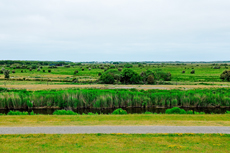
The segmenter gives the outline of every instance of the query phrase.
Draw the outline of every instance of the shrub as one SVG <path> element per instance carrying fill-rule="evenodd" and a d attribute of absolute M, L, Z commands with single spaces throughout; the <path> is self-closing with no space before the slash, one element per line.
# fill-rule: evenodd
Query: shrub
<path fill-rule="evenodd" d="M 152 114 L 154 113 L 150 112 L 146 111 L 145 114 Z"/>
<path fill-rule="evenodd" d="M 29 115 L 29 113 L 27 112 L 13 111 L 11 111 L 6 114 L 8 115 Z"/>
<path fill-rule="evenodd" d="M 189 110 L 188 112 L 187 110 L 187 114 L 193 114 L 193 110 Z"/>
<path fill-rule="evenodd" d="M 122 114 L 127 114 L 127 111 L 122 109 L 123 108 L 119 108 L 115 110 L 114 110 L 112 114 L 116 115 L 117 114 L 124 115 Z"/>
<path fill-rule="evenodd" d="M 38 68 L 37 71 L 40 71 L 40 68 Z"/>
<path fill-rule="evenodd" d="M 45 72 L 45 70 L 42 71 Z"/>
<path fill-rule="evenodd" d="M 75 70 L 74 72 L 75 76 L 78 72 L 78 70 Z"/>
<path fill-rule="evenodd" d="M 182 71 L 183 75 L 185 72 L 186 71 Z"/>
<path fill-rule="evenodd" d="M 128 63 L 123 66 L 126 68 L 132 68 L 133 66 L 134 65 Z"/>
<path fill-rule="evenodd" d="M 153 75 L 149 75 L 147 79 L 148 84 L 153 84 L 154 82 L 154 76 Z"/>
<path fill-rule="evenodd" d="M 121 72 L 122 70 L 122 68 L 118 68 L 118 71 Z"/>
<path fill-rule="evenodd" d="M 114 77 L 109 73 L 104 73 L 100 78 L 101 81 L 106 84 L 113 84 L 115 81 Z"/>
<path fill-rule="evenodd" d="M 9 79 L 10 77 L 9 73 L 10 75 L 10 71 L 9 70 L 5 70 L 3 71 L 6 79 Z"/>
<path fill-rule="evenodd" d="M 195 70 L 193 70 L 189 73 L 194 74 L 195 74 Z"/>
<path fill-rule="evenodd" d="M 32 113 L 31 111 L 30 115 L 36 115 L 32 109 Z"/>
<path fill-rule="evenodd" d="M 84 71 L 84 69 L 81 70 Z"/>
<path fill-rule="evenodd" d="M 78 81 L 78 79 L 77 78 L 73 78 L 72 81 L 72 83 L 77 83 Z"/>
<path fill-rule="evenodd" d="M 132 85 L 132 83 L 137 84 L 140 82 L 141 78 L 138 74 L 131 69 L 125 69 L 122 73 L 122 78 L 121 82 L 127 83 L 131 83 Z"/>
<path fill-rule="evenodd" d="M 168 72 L 169 73 L 161 71 L 161 69 L 160 69 L 156 72 L 155 73 L 156 78 L 157 76 L 157 80 L 162 79 L 165 81 L 171 81 L 171 74 L 172 73 Z"/>
<path fill-rule="evenodd" d="M 103 74 L 100 72 L 99 71 L 98 76 L 101 76 Z"/>
<path fill-rule="evenodd" d="M 55 110 L 53 113 L 53 115 L 78 115 L 78 114 L 72 111 L 68 110 Z"/>
<path fill-rule="evenodd" d="M 32 69 L 36 69 L 37 67 L 37 65 L 32 65 L 31 67 Z"/>
<path fill-rule="evenodd" d="M 110 67 L 111 69 L 115 69 L 115 65 L 111 65 Z"/>
<path fill-rule="evenodd" d="M 226 114 L 230 114 L 230 111 L 226 111 L 225 115 Z"/>
<path fill-rule="evenodd" d="M 87 69 L 90 71 L 91 69 L 92 68 Z"/>
<path fill-rule="evenodd" d="M 227 81 L 230 81 L 230 70 L 226 70 L 220 75 L 220 79 Z"/>
<path fill-rule="evenodd" d="M 23 73 L 23 70 L 21 70 L 21 73 Z"/>
<path fill-rule="evenodd" d="M 220 66 L 214 66 L 213 69 L 220 69 Z"/>
<path fill-rule="evenodd" d="M 186 111 L 183 109 L 176 107 L 172 107 L 174 108 L 168 109 L 164 112 L 167 114 L 186 114 Z"/>
<path fill-rule="evenodd" d="M 51 73 L 51 70 L 48 70 L 49 73 Z"/>
<path fill-rule="evenodd" d="M 15 70 L 12 70 L 12 73 L 15 73 Z"/>

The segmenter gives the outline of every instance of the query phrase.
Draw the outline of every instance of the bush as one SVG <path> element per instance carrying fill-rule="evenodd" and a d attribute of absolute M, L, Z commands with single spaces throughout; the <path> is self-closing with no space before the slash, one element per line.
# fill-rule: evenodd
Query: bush
<path fill-rule="evenodd" d="M 45 72 L 45 70 L 42 71 Z"/>
<path fill-rule="evenodd" d="M 49 73 L 51 73 L 51 70 L 48 70 Z"/>
<path fill-rule="evenodd" d="M 111 69 L 115 69 L 115 65 L 111 65 L 110 67 Z"/>
<path fill-rule="evenodd" d="M 188 112 L 187 110 L 187 114 L 193 114 L 193 110 L 189 110 Z"/>
<path fill-rule="evenodd" d="M 74 73 L 75 76 L 78 72 L 78 70 L 75 70 Z"/>
<path fill-rule="evenodd" d="M 128 63 L 123 66 L 126 68 L 132 68 L 133 66 L 134 65 Z"/>
<path fill-rule="evenodd" d="M 225 81 L 230 81 L 230 70 L 226 70 L 220 75 L 220 79 L 224 80 Z"/>
<path fill-rule="evenodd" d="M 36 115 L 32 109 L 32 113 L 31 111 L 30 115 Z"/>
<path fill-rule="evenodd" d="M 121 82 L 134 84 L 138 84 L 140 82 L 141 78 L 138 74 L 131 69 L 125 69 L 122 73 L 122 78 Z"/>
<path fill-rule="evenodd" d="M 171 81 L 171 74 L 172 73 L 168 72 L 169 73 L 161 71 L 161 69 L 159 69 L 155 74 L 156 77 L 157 75 L 157 79 L 163 79 L 165 81 Z"/>
<path fill-rule="evenodd" d="M 220 66 L 214 66 L 213 69 L 220 69 Z"/>
<path fill-rule="evenodd" d="M 106 84 L 113 84 L 115 81 L 114 77 L 109 73 L 104 73 L 100 78 L 101 81 Z"/>
<path fill-rule="evenodd" d="M 147 79 L 148 84 L 153 84 L 154 82 L 154 76 L 153 75 L 149 75 Z"/>
<path fill-rule="evenodd" d="M 29 113 L 27 112 L 13 111 L 11 111 L 6 114 L 8 115 L 29 115 Z"/>
<path fill-rule="evenodd" d="M 12 70 L 12 73 L 15 73 L 15 70 Z"/>
<path fill-rule="evenodd" d="M 230 114 L 230 111 L 226 111 L 225 115 L 226 114 Z"/>
<path fill-rule="evenodd" d="M 124 115 L 122 114 L 127 114 L 127 111 L 122 109 L 123 108 L 119 108 L 115 110 L 114 110 L 112 114 L 116 115 L 117 114 Z"/>
<path fill-rule="evenodd" d="M 32 65 L 31 67 L 32 69 L 36 69 L 37 67 L 37 65 Z"/>
<path fill-rule="evenodd" d="M 186 71 L 182 71 L 183 75 L 185 72 Z"/>
<path fill-rule="evenodd" d="M 189 73 L 194 74 L 195 74 L 195 70 L 193 70 Z"/>
<path fill-rule="evenodd" d="M 78 115 L 78 114 L 72 111 L 68 110 L 67 111 L 65 110 L 55 110 L 53 113 L 53 115 Z"/>
<path fill-rule="evenodd" d="M 121 72 L 122 70 L 122 68 L 118 68 L 118 71 Z"/>
<path fill-rule="evenodd" d="M 167 114 L 186 114 L 186 111 L 183 109 L 176 107 L 172 107 L 174 108 L 168 109 L 164 112 Z"/>
<path fill-rule="evenodd" d="M 146 111 L 145 114 L 152 114 L 154 113 L 150 112 Z"/>
<path fill-rule="evenodd" d="M 73 78 L 72 81 L 72 83 L 77 83 L 78 81 L 78 79 L 77 78 Z"/>
<path fill-rule="evenodd" d="M 9 73 L 10 75 L 10 71 L 9 70 L 5 70 L 3 71 L 6 79 L 9 79 L 10 77 Z"/>

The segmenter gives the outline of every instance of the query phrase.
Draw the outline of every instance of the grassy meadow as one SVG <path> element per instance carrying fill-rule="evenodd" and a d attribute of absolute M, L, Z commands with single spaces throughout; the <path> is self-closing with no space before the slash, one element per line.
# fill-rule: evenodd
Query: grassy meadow
<path fill-rule="evenodd" d="M 29 115 L 25 116 L 21 115 L 17 116 L 9 116 L 11 115 L 4 116 L 0 116 L 0 127 L 12 127 L 35 126 L 33 127 L 40 126 L 98 126 L 109 125 L 113 126 L 120 125 L 126 126 L 130 125 L 137 126 L 141 125 L 144 126 L 150 126 L 148 125 L 155 126 L 230 126 L 230 114 L 206 114 L 202 115 L 184 114 L 129 114 L 127 115 Z"/>
<path fill-rule="evenodd" d="M 125 69 L 123 64 L 115 65 L 115 68 L 110 68 L 111 64 L 85 64 L 81 65 L 70 66 L 69 68 L 62 66 L 55 68 L 49 68 L 49 66 L 42 66 L 42 69 L 38 72 L 36 68 L 31 71 L 28 69 L 13 69 L 13 67 L 7 67 L 1 66 L 12 71 L 14 70 L 16 72 L 10 74 L 11 79 L 19 80 L 25 78 L 25 80 L 48 80 L 59 81 L 59 82 L 63 81 L 65 82 L 70 81 L 74 78 L 78 78 L 80 82 L 89 81 L 94 81 L 99 78 L 98 73 L 103 73 L 105 69 L 116 69 L 120 68 Z M 139 74 L 144 71 L 149 70 L 153 71 L 153 72 L 157 71 L 161 71 L 170 72 L 172 75 L 172 81 L 187 82 L 185 81 L 194 82 L 221 82 L 220 75 L 223 71 L 229 68 L 225 66 L 220 66 L 220 69 L 213 69 L 213 64 L 195 64 L 178 65 L 176 64 L 142 64 L 142 66 L 138 66 L 138 64 L 133 64 L 132 69 Z M 0 74 L 0 78 L 4 78 L 4 74 Z M 195 70 L 195 74 L 189 73 L 193 70 Z M 74 74 L 77 69 L 78 73 Z M 48 70 L 52 70 L 49 74 Z M 183 70 L 186 73 L 182 73 Z M 103 69 L 100 68 L 103 67 Z"/>
<path fill-rule="evenodd" d="M 173 152 L 187 152 L 229 152 L 230 140 L 230 134 L 179 134 L 181 133 L 175 134 L 122 134 L 117 134 L 54 134 L 36 134 L 14 135 L 0 135 L 0 147 L 2 152 L 65 152 L 106 152 Z"/>

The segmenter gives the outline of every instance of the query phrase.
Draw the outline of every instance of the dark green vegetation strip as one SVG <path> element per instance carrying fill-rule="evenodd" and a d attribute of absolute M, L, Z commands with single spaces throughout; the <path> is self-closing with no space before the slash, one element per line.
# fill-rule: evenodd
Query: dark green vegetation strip
<path fill-rule="evenodd" d="M 12 108 L 43 107 L 58 107 L 62 108 L 66 107 L 79 108 L 102 108 L 125 107 L 149 107 L 153 106 L 170 107 L 176 106 L 189 107 L 193 106 L 196 107 L 223 106 L 230 106 L 230 88 L 225 88 L 223 89 L 205 89 L 181 90 L 150 90 L 146 91 L 142 90 L 139 91 L 134 89 L 129 90 L 123 89 L 85 89 L 54 90 L 34 91 L 18 90 L 10 91 L 12 90 L 1 89 L 0 96 L 0 109 L 8 108 Z"/>
<path fill-rule="evenodd" d="M 1 152 L 88 152 L 153 152 L 229 152 L 230 140 L 230 135 L 224 134 L 66 134 L 62 135 L 58 134 L 27 134 L 25 135 L 0 135 L 0 144 Z"/>

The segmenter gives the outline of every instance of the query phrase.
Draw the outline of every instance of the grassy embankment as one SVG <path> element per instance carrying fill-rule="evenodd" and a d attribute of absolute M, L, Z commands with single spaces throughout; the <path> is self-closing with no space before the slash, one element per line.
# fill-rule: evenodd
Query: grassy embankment
<path fill-rule="evenodd" d="M 64 135 L 56 134 L 28 134 L 24 135 L 0 135 L 0 144 L 1 152 L 63 152 L 129 152 L 192 152 L 229 152 L 230 140 L 230 135 L 224 134 L 62 134 Z"/>
<path fill-rule="evenodd" d="M 126 115 L 70 115 L 59 115 L 61 116 L 53 115 L 45 115 L 23 116 L 0 116 L 0 127 L 6 127 L 29 126 L 84 126 L 113 125 L 126 125 L 124 126 L 132 125 L 136 126 L 140 125 L 163 126 L 230 126 L 230 114 L 218 115 L 217 114 L 213 115 L 208 114 L 202 115 L 177 115 L 155 114 L 130 114 Z"/>

